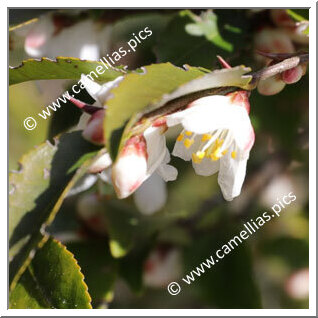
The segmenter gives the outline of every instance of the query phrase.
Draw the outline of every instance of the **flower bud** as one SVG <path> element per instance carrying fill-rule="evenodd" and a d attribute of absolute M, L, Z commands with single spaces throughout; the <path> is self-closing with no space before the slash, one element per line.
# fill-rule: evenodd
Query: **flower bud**
<path fill-rule="evenodd" d="M 303 70 L 302 66 L 299 65 L 291 69 L 284 71 L 281 75 L 282 80 L 287 84 L 292 84 L 298 82 L 301 78 L 303 74 Z"/>
<path fill-rule="evenodd" d="M 148 156 L 147 153 L 146 140 L 141 134 L 140 136 L 135 136 L 129 139 L 120 154 L 118 158 L 114 164 L 112 168 L 112 179 L 115 190 L 119 198 L 126 198 L 138 188 L 147 177 L 147 160 Z"/>
<path fill-rule="evenodd" d="M 282 91 L 286 84 L 285 83 L 281 78 L 280 74 L 276 74 L 278 75 L 271 77 L 264 80 L 260 80 L 260 81 L 258 84 L 257 89 L 260 94 L 269 96 L 270 95 L 274 95 Z"/>
<path fill-rule="evenodd" d="M 95 193 L 85 194 L 78 200 L 77 205 L 76 211 L 78 216 L 88 229 L 99 235 L 107 235 L 108 230 L 107 229 L 107 219 L 105 213 L 105 208 L 107 200 L 105 198 L 101 198 Z"/>
<path fill-rule="evenodd" d="M 93 143 L 98 144 L 104 144 L 103 122 L 105 112 L 104 108 L 95 112 L 88 121 L 86 126 L 83 132 L 83 137 L 87 140 Z"/>

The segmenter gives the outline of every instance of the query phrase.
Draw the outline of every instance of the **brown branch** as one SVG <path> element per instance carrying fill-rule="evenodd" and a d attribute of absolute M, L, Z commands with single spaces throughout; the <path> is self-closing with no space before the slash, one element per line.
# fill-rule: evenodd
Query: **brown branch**
<path fill-rule="evenodd" d="M 288 54 L 274 54 L 262 53 L 261 55 L 272 58 L 272 59 L 276 60 L 280 60 L 284 57 L 289 56 L 291 56 L 275 64 L 268 67 L 266 67 L 256 72 L 248 74 L 253 76 L 252 84 L 256 84 L 260 80 L 264 80 L 268 78 L 276 75 L 285 71 L 293 68 L 301 64 L 306 63 L 309 61 L 309 55 L 308 53 L 304 53 Z"/>

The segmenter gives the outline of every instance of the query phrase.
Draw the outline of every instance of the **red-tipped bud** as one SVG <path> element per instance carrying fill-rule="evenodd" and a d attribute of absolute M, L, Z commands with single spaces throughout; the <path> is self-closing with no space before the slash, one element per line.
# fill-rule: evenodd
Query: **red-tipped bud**
<path fill-rule="evenodd" d="M 288 70 L 284 71 L 281 75 L 282 80 L 287 84 L 292 84 L 298 82 L 301 78 L 303 74 L 303 70 L 302 66 L 298 65 L 298 66 Z"/>
<path fill-rule="evenodd" d="M 136 190 L 142 183 L 146 179 L 147 175 L 147 150 L 146 141 L 143 136 L 134 136 L 126 142 L 126 144 L 120 154 L 118 158 L 112 168 L 112 178 L 114 187 L 117 194 L 119 198 L 126 198 Z"/>
<path fill-rule="evenodd" d="M 87 140 L 93 143 L 101 145 L 104 144 L 103 124 L 103 120 L 105 115 L 105 110 L 104 109 L 100 110 L 99 110 L 92 115 L 88 122 L 86 127 L 83 132 L 83 137 Z"/>

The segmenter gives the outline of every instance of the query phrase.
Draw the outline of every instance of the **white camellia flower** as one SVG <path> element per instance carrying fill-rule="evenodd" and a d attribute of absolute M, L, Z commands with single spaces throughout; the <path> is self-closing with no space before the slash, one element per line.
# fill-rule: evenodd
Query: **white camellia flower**
<path fill-rule="evenodd" d="M 229 201 L 240 194 L 242 185 L 246 174 L 246 166 L 250 150 L 254 142 L 254 133 L 249 116 L 249 103 L 246 91 L 240 91 L 223 96 L 211 96 L 200 98 L 189 105 L 187 109 L 167 116 L 166 121 L 168 127 L 180 124 L 183 126 L 183 130 L 178 137 L 172 154 L 187 161 L 191 160 L 196 173 L 205 176 L 209 176 L 219 171 L 218 182 L 221 188 L 224 198 Z"/>

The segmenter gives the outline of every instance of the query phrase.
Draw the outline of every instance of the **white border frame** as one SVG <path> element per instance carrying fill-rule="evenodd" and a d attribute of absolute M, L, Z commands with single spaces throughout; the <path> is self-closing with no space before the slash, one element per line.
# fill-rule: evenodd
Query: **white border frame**
<path fill-rule="evenodd" d="M 310 253 L 309 257 L 310 279 L 310 288 L 309 309 L 95 309 L 91 310 L 79 309 L 58 310 L 50 309 L 7 309 L 8 292 L 7 287 L 7 262 L 3 260 L 0 264 L 1 285 L 0 294 L 1 298 L 0 309 L 1 316 L 60 316 L 64 315 L 73 316 L 153 316 L 226 316 L 316 316 L 316 202 L 315 198 L 316 188 L 316 73 L 316 21 L 317 3 L 313 1 L 298 1 L 288 0 L 280 1 L 268 0 L 264 2 L 249 1 L 244 0 L 239 2 L 240 6 L 238 7 L 236 1 L 222 0 L 222 6 L 217 5 L 213 8 L 233 8 L 255 7 L 256 2 L 260 8 L 262 3 L 266 8 L 297 7 L 310 7 L 310 43 L 309 50 L 310 54 L 309 91 L 309 162 L 310 171 L 309 176 L 309 239 Z M 149 6 L 149 2 L 137 0 L 133 2 L 108 0 L 108 8 L 130 8 L 134 7 L 155 8 L 165 7 L 176 8 L 202 8 L 209 7 L 216 3 L 209 1 L 174 1 L 160 0 L 160 6 Z M 1 5 L 1 35 L 2 43 L 8 43 L 7 36 L 7 8 L 23 8 L 27 4 L 31 7 L 47 8 L 54 7 L 65 8 L 65 0 L 58 0 L 48 3 L 37 0 L 30 0 L 26 2 L 22 0 L 14 0 Z M 6 222 L 1 221 L 1 255 L 7 255 L 7 215 Z M 1 116 L 0 135 L 4 136 L 8 132 L 7 111 Z M 89 6 L 104 8 L 105 1 L 90 0 Z M 1 191 L 1 202 L 7 202 L 7 185 Z M 79 2 L 72 0 L 67 2 L 68 7 L 78 7 Z M 2 63 L 2 74 L 8 74 L 7 64 Z M 7 180 L 7 171 L 1 170 L 1 180 Z M 6 54 L 4 50 L 0 52 L 2 61 L 6 59 Z M 2 167 L 6 166 L 4 156 L 0 158 Z M 2 76 L 2 87 L 7 87 L 8 82 L 4 82 L 4 76 Z M 7 102 L 9 97 L 7 88 Z M 1 212 L 5 215 L 4 208 Z M 2 112 L 4 107 L 2 104 Z"/>

